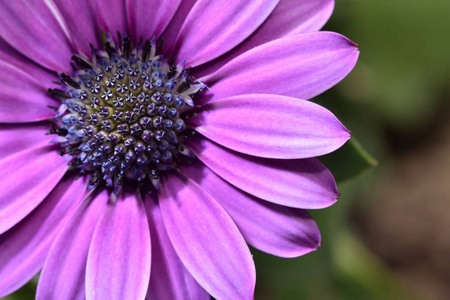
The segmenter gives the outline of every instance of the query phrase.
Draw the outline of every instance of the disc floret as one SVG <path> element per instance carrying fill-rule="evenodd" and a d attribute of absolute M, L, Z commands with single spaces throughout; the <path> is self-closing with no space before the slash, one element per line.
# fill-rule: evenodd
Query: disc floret
<path fill-rule="evenodd" d="M 114 188 L 115 194 L 119 192 L 125 180 L 142 181 L 148 178 L 158 190 L 161 172 L 176 168 L 183 156 L 192 156 L 191 152 L 182 143 L 187 137 L 185 125 L 185 113 L 193 104 L 192 96 L 206 87 L 202 83 L 194 81 L 189 76 L 189 70 L 184 70 L 184 62 L 177 65 L 169 63 L 163 55 L 157 55 L 156 39 L 141 41 L 134 49 L 128 36 L 123 39 L 119 36 L 119 43 L 115 43 L 111 36 L 107 35 L 104 45 L 104 50 L 98 50 L 91 46 L 92 54 L 90 59 L 76 54 L 71 58 L 75 63 L 71 74 L 60 73 L 61 89 L 49 89 L 49 93 L 63 101 L 53 121 L 55 125 L 49 133 L 59 134 L 57 140 L 63 147 L 61 154 L 72 156 L 70 166 L 92 174 L 89 183 L 90 190 L 102 182 Z"/>

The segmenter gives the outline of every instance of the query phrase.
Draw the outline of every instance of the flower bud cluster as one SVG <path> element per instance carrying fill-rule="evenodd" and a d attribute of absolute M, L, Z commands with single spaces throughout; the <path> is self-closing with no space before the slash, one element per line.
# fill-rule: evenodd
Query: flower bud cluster
<path fill-rule="evenodd" d="M 162 55 L 156 55 L 155 39 L 140 43 L 135 49 L 131 49 L 131 41 L 127 38 L 116 44 L 109 35 L 102 50 L 92 49 L 92 60 L 78 56 L 71 57 L 77 65 L 71 75 L 60 74 L 62 90 L 48 90 L 53 95 L 61 99 L 62 103 L 55 118 L 57 129 L 52 131 L 59 135 L 58 141 L 65 147 L 61 154 L 70 154 L 73 158 L 71 165 L 93 173 L 89 185 L 91 189 L 103 180 L 118 193 L 125 178 L 141 181 L 148 177 L 155 187 L 159 189 L 159 178 L 161 170 L 174 169 L 181 155 L 191 155 L 182 142 L 186 136 L 183 113 L 188 107 L 193 105 L 192 95 L 204 88 L 203 84 L 192 81 L 182 63 L 178 65 L 170 65 Z"/>

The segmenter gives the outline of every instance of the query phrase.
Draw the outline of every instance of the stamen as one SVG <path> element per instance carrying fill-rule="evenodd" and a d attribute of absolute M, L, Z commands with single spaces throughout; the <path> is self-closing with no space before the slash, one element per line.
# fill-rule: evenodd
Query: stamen
<path fill-rule="evenodd" d="M 131 39 L 129 37 L 125 37 L 123 41 L 123 52 L 126 59 L 130 59 L 129 58 L 131 54 L 132 47 L 131 43 Z"/>
<path fill-rule="evenodd" d="M 119 46 L 121 51 L 123 50 L 122 47 L 122 38 L 120 32 L 117 32 L 118 40 L 118 44 Z"/>
<path fill-rule="evenodd" d="M 54 97 L 56 98 L 65 99 L 70 99 L 71 97 L 65 93 L 65 92 L 58 89 L 52 89 L 50 88 L 46 91 Z"/>
<path fill-rule="evenodd" d="M 147 61 L 150 54 L 151 48 L 151 42 L 150 40 L 146 40 L 145 43 L 142 54 L 142 61 L 145 62 Z"/>
<path fill-rule="evenodd" d="M 114 53 L 115 54 L 116 52 L 115 48 L 113 48 L 109 42 L 106 42 L 105 45 L 105 50 L 108 54 L 110 59 L 112 59 Z"/>
<path fill-rule="evenodd" d="M 161 38 L 159 41 L 157 48 L 160 52 L 162 48 L 164 43 L 164 38 Z"/>
<path fill-rule="evenodd" d="M 61 89 L 47 89 L 51 95 L 60 99 L 62 103 L 59 109 L 55 118 L 55 126 L 50 129 L 49 134 L 58 134 L 54 142 L 62 143 L 63 149 L 60 154 L 73 156 L 69 166 L 91 174 L 88 186 L 89 191 L 102 183 L 113 188 L 114 193 L 118 194 L 126 181 L 141 181 L 147 178 L 158 191 L 160 187 L 160 178 L 167 172 L 177 168 L 177 165 L 193 155 L 184 145 L 184 140 L 188 137 L 190 130 L 186 130 L 185 120 L 188 116 L 184 113 L 186 105 L 193 105 L 192 95 L 204 88 L 203 84 L 194 81 L 188 75 L 189 70 L 183 71 L 184 62 L 174 66 L 175 57 L 169 62 L 162 56 L 155 53 L 162 48 L 163 39 L 160 39 L 157 48 L 155 37 L 142 44 L 142 37 L 134 50 L 130 39 L 118 34 L 119 44 L 115 44 L 109 33 L 102 52 L 97 50 L 90 44 L 93 57 L 90 61 L 78 55 L 72 56 L 73 77 L 61 72 Z"/>
<path fill-rule="evenodd" d="M 75 61 L 76 65 L 80 67 L 81 68 L 86 69 L 90 69 L 93 67 L 90 64 L 85 61 L 80 57 L 76 55 L 73 55 L 71 59 Z"/>
<path fill-rule="evenodd" d="M 178 87 L 177 91 L 178 93 L 182 93 L 190 88 L 190 86 L 188 82 L 186 80 L 185 82 L 181 82 L 183 83 Z"/>
<path fill-rule="evenodd" d="M 65 75 L 67 74 L 62 73 L 60 76 L 62 80 L 71 86 L 77 89 L 81 88 L 80 87 L 80 85 L 74 80 L 69 76 Z"/>

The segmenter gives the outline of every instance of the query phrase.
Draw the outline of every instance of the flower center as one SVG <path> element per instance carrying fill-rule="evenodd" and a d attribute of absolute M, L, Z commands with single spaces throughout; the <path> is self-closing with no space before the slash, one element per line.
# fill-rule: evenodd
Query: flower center
<path fill-rule="evenodd" d="M 69 166 L 93 173 L 88 185 L 90 190 L 103 181 L 118 194 L 125 180 L 141 181 L 148 178 L 158 190 L 160 173 L 177 167 L 178 162 L 186 155 L 191 155 L 190 151 L 182 144 L 187 137 L 184 123 L 186 109 L 193 105 L 192 95 L 202 90 L 206 86 L 193 80 L 188 75 L 188 70 L 183 70 L 183 63 L 173 66 L 161 55 L 156 54 L 157 47 L 155 38 L 141 42 L 133 49 L 130 39 L 126 37 L 117 43 L 108 35 L 104 44 L 104 50 L 92 49 L 92 59 L 76 55 L 72 57 L 76 65 L 70 75 L 60 74 L 62 89 L 49 89 L 49 93 L 60 99 L 62 103 L 54 119 L 55 125 L 50 132 L 60 135 L 57 139 L 63 146 L 62 155 L 68 154 L 73 157 Z"/>

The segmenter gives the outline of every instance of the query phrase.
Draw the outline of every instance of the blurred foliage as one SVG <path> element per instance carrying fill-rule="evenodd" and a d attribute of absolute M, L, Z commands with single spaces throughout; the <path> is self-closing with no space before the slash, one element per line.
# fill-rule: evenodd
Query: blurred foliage
<path fill-rule="evenodd" d="M 390 126 L 394 126 L 399 130 L 410 131 L 418 128 L 434 117 L 434 112 L 442 104 L 435 100 L 439 97 L 443 87 L 449 84 L 450 77 L 449 68 L 450 64 L 448 34 L 450 27 L 448 20 L 450 9 L 450 1 L 440 0 L 407 0 L 385 1 L 367 0 L 363 1 L 355 0 L 337 0 L 335 12 L 326 29 L 339 31 L 359 44 L 361 52 L 360 59 L 356 68 L 345 82 L 345 98 L 352 101 L 367 103 L 367 108 L 374 110 L 379 118 Z"/>
<path fill-rule="evenodd" d="M 319 158 L 320 161 L 326 165 L 333 174 L 337 182 L 340 182 L 352 178 L 369 168 L 377 165 L 377 161 L 357 142 L 355 138 L 352 138 L 336 151 L 328 155 Z"/>
<path fill-rule="evenodd" d="M 383 261 L 374 255 L 361 240 L 350 221 L 355 206 L 364 206 L 368 195 L 376 190 L 376 181 L 384 175 L 386 164 L 392 163 L 391 155 L 392 149 L 386 133 L 394 131 L 399 136 L 416 137 L 428 129 L 442 108 L 448 105 L 448 99 L 443 96 L 450 83 L 450 68 L 448 31 L 450 33 L 450 0 L 398 0 L 394 1 L 372 0 L 337 0 L 334 13 L 324 30 L 340 32 L 360 45 L 360 58 L 353 72 L 339 84 L 314 100 L 332 111 L 352 133 L 352 139 L 339 150 L 319 159 L 334 173 L 341 194 L 338 203 L 324 210 L 311 211 L 322 231 L 322 247 L 316 252 L 294 259 L 277 258 L 252 249 L 257 267 L 257 291 L 255 299 L 355 300 L 416 299 L 431 299 L 431 297 L 402 279 Z M 375 164 L 373 156 L 381 167 L 360 173 Z"/>
<path fill-rule="evenodd" d="M 35 297 L 37 285 L 39 277 L 39 275 L 36 275 L 32 280 L 19 290 L 12 294 L 0 299 L 7 300 L 25 300 L 34 299 Z"/>

